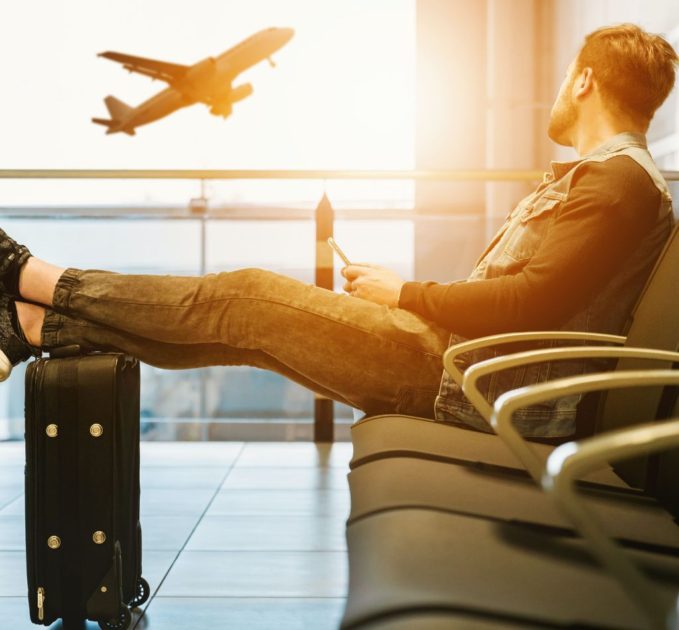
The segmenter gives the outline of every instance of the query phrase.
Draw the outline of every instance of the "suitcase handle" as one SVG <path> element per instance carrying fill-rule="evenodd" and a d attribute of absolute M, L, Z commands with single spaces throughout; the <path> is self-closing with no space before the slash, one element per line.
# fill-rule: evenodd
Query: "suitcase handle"
<path fill-rule="evenodd" d="M 80 345 L 76 344 L 54 348 L 49 350 L 49 355 L 51 359 L 65 358 L 79 356 L 88 356 L 100 354 L 106 354 L 105 352 L 95 351 L 84 351 Z M 122 353 L 115 353 L 120 355 L 123 359 L 126 367 L 135 367 L 139 361 L 135 357 Z"/>
<path fill-rule="evenodd" d="M 74 344 L 66 346 L 50 349 L 49 354 L 50 358 L 62 358 L 75 356 L 79 356 L 84 354 L 80 345 Z"/>

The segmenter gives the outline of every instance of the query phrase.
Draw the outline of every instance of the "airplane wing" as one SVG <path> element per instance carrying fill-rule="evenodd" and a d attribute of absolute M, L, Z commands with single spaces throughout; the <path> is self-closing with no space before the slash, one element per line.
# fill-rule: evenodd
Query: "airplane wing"
<path fill-rule="evenodd" d="M 171 83 L 183 77 L 189 67 L 184 65 L 176 64 L 135 56 L 109 51 L 98 54 L 99 56 L 122 64 L 124 69 L 157 79 Z"/>

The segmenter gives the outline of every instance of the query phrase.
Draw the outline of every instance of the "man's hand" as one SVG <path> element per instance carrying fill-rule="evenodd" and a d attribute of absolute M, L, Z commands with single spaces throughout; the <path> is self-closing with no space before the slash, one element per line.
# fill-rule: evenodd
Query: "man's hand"
<path fill-rule="evenodd" d="M 347 280 L 343 288 L 350 295 L 371 301 L 381 305 L 386 305 L 392 307 L 398 306 L 400 292 L 404 282 L 398 274 L 384 267 L 370 264 L 352 264 L 342 269 L 342 274 Z"/>

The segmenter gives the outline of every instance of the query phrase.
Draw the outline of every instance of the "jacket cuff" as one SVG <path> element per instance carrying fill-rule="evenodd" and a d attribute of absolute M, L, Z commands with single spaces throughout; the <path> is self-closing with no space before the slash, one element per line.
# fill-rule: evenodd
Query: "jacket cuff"
<path fill-rule="evenodd" d="M 401 288 L 398 303 L 399 308 L 402 308 L 407 310 L 416 311 L 423 292 L 423 284 L 419 282 L 405 282 Z"/>

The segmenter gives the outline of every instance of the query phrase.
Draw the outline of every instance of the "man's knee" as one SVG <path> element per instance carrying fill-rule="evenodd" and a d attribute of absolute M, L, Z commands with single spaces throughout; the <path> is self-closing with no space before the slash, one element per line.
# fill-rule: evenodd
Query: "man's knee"
<path fill-rule="evenodd" d="M 231 282 L 235 281 L 240 285 L 244 287 L 249 286 L 258 286 L 269 281 L 271 277 L 277 275 L 272 272 L 259 268 L 244 268 L 229 272 L 222 272 L 216 275 L 221 278 L 228 278 Z"/>

